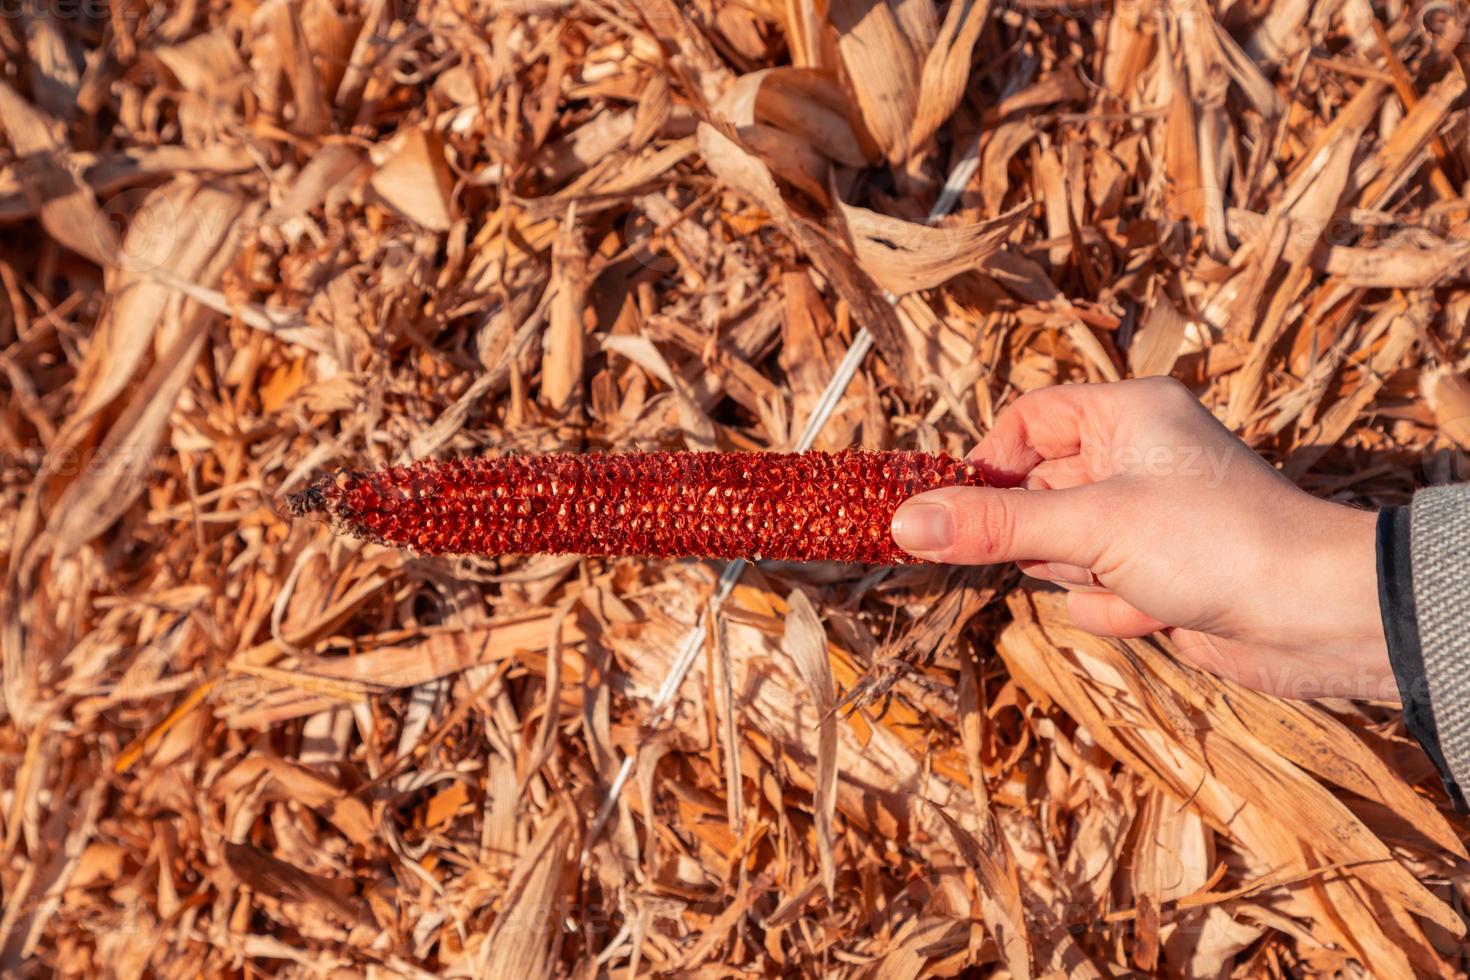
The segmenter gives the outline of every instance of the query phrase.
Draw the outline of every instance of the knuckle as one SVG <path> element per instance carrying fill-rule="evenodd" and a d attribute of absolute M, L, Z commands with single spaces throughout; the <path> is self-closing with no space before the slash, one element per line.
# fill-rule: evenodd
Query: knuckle
<path fill-rule="evenodd" d="M 1015 522 L 1013 510 L 1000 495 L 990 495 L 981 505 L 971 512 L 968 547 L 978 557 L 984 558 L 1010 554 L 1015 538 Z"/>
<path fill-rule="evenodd" d="M 1030 401 L 1031 393 L 1020 396 L 1001 409 L 997 414 L 992 432 L 1008 432 L 1011 439 L 1023 439 L 1027 428 L 1027 418 L 1035 403 Z"/>
<path fill-rule="evenodd" d="M 1071 384 L 1059 384 L 1031 389 L 1020 394 L 1002 412 L 1015 416 L 1018 421 L 1024 422 L 1028 417 L 1045 414 L 1049 410 L 1076 396 L 1077 390 L 1086 386 Z"/>
<path fill-rule="evenodd" d="M 1175 378 L 1168 376 L 1160 376 L 1147 379 L 1152 394 L 1163 401 L 1175 404 L 1197 404 L 1198 402 L 1192 391 L 1182 382 Z"/>
<path fill-rule="evenodd" d="M 1048 397 L 1048 394 L 1054 392 L 1056 386 L 1046 386 L 1032 389 L 1025 391 L 1016 396 L 1009 407 L 1013 410 L 1022 409 L 1034 405 Z"/>

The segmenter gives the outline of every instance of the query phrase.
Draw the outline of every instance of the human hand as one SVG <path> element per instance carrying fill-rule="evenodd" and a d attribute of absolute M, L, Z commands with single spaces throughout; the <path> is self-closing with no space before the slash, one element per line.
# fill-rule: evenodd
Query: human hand
<path fill-rule="evenodd" d="M 1017 561 L 1025 573 L 1069 589 L 1068 607 L 1078 627 L 1103 636 L 1132 637 L 1166 629 L 1181 656 L 1218 675 L 1262 691 L 1289 697 L 1351 697 L 1398 701 L 1378 606 L 1375 514 L 1315 498 L 1294 486 L 1215 419 L 1181 383 L 1153 378 L 1106 384 L 1065 385 L 1027 393 L 1000 414 L 993 428 L 971 454 L 997 488 L 949 487 L 917 495 L 895 511 L 892 530 L 898 546 L 920 558 L 963 565 Z"/>

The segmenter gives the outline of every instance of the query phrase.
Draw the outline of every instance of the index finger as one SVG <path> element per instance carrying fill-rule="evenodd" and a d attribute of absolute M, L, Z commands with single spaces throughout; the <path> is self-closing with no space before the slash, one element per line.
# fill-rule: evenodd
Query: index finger
<path fill-rule="evenodd" d="M 1112 413 L 1107 407 L 1102 392 L 1115 386 L 1107 384 L 1068 384 L 1035 390 L 1022 395 L 999 414 L 994 425 L 967 458 L 979 465 L 989 480 L 999 486 L 1017 486 L 1040 462 L 1077 456 L 1085 447 L 1103 442 L 1112 428 Z"/>

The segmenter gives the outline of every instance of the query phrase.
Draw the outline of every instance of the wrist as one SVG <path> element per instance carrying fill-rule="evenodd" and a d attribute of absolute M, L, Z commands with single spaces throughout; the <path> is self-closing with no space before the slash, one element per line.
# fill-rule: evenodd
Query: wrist
<path fill-rule="evenodd" d="M 1332 509 L 1326 534 L 1327 546 L 1323 555 L 1322 587 L 1316 598 L 1325 614 L 1320 620 L 1324 652 L 1336 659 L 1343 677 L 1326 687 L 1361 698 L 1394 701 L 1398 698 L 1379 601 L 1377 549 L 1377 513 L 1335 504 L 1324 504 Z"/>

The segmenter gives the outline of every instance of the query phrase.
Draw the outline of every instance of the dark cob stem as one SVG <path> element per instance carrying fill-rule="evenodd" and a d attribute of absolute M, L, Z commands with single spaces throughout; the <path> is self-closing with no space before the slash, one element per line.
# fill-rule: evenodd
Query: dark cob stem
<path fill-rule="evenodd" d="M 891 541 L 890 522 L 897 505 L 914 494 L 946 485 L 984 485 L 978 467 L 951 457 L 913 452 L 867 452 L 851 450 L 838 453 L 652 453 L 520 456 L 427 461 L 365 473 L 341 472 L 287 498 L 294 515 L 322 514 L 341 532 L 427 554 L 503 554 L 570 553 L 591 555 L 856 562 L 886 564 L 914 562 Z"/>

